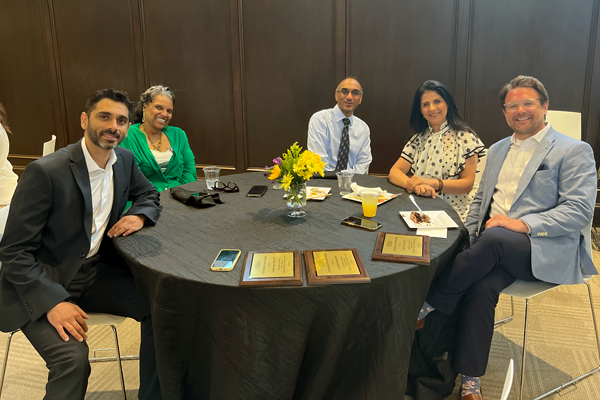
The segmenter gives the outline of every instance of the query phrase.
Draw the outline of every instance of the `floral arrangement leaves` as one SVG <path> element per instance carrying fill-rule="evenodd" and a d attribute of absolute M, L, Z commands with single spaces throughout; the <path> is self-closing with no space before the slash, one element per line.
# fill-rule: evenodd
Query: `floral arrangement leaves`
<path fill-rule="evenodd" d="M 279 182 L 285 191 L 291 186 L 299 185 L 309 180 L 316 172 L 324 177 L 324 170 L 326 163 L 324 163 L 319 155 L 307 150 L 303 151 L 296 141 L 286 152 L 282 154 L 282 157 L 278 157 L 273 160 L 274 166 L 265 168 L 266 175 L 268 179 Z"/>

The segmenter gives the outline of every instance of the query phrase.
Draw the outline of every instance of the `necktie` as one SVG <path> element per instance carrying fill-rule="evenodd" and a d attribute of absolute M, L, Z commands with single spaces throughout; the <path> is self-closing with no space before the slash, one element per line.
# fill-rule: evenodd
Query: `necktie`
<path fill-rule="evenodd" d="M 335 171 L 341 171 L 347 169 L 349 150 L 350 141 L 349 140 L 349 133 L 348 133 L 350 121 L 348 118 L 343 118 L 344 127 L 341 136 L 340 144 Z"/>

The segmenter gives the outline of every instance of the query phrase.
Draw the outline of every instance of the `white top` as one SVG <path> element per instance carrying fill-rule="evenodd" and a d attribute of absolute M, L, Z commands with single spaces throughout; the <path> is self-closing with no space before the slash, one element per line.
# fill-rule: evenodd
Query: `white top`
<path fill-rule="evenodd" d="M 370 144 L 370 131 L 368 126 L 364 121 L 353 115 L 347 118 L 336 105 L 334 108 L 320 111 L 314 114 L 311 118 L 309 123 L 307 145 L 308 150 L 320 155 L 322 161 L 326 163 L 325 171 L 334 171 L 336 167 L 342 131 L 344 127 L 343 119 L 348 118 L 350 122 L 348 134 L 350 143 L 348 158 L 347 170 L 359 174 L 367 174 L 372 158 Z"/>
<path fill-rule="evenodd" d="M 166 151 L 162 152 L 154 150 L 150 150 L 156 160 L 161 169 L 163 173 L 165 173 L 169 162 L 173 154 L 173 151 L 170 146 Z"/>
<path fill-rule="evenodd" d="M 521 176 L 526 166 L 540 142 L 551 127 L 548 122 L 545 127 L 533 136 L 523 140 L 518 140 L 513 133 L 509 150 L 501 168 L 494 191 L 490 208 L 490 218 L 498 214 L 508 216 Z"/>
<path fill-rule="evenodd" d="M 101 244 L 104 233 L 107 226 L 112 208 L 114 196 L 113 165 L 117 161 L 116 153 L 112 150 L 105 169 L 100 168 L 90 155 L 85 143 L 85 138 L 81 142 L 88 171 L 90 182 L 93 212 L 93 216 L 91 238 L 90 250 L 86 258 L 91 257 L 97 253 Z"/>
<path fill-rule="evenodd" d="M 401 157 L 411 164 L 410 172 L 414 175 L 430 179 L 452 180 L 460 178 L 460 174 L 465 168 L 465 160 L 478 154 L 478 163 L 485 154 L 484 143 L 472 132 L 465 131 L 455 132 L 449 125 L 446 120 L 441 126 L 439 132 L 433 133 L 430 126 L 426 132 L 413 135 L 403 150 Z M 469 193 L 457 194 L 437 193 L 442 198 L 454 208 L 464 223 L 469 209 L 470 202 Z"/>
<path fill-rule="evenodd" d="M 18 176 L 13 171 L 12 165 L 7 159 L 9 152 L 9 141 L 7 133 L 3 126 L 0 123 L 0 206 L 9 205 L 17 185 Z"/>

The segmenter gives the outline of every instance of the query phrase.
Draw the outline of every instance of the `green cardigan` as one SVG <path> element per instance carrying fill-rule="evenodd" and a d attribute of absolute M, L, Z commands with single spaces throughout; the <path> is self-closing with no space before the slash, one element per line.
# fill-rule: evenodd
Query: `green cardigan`
<path fill-rule="evenodd" d="M 140 129 L 140 123 L 130 126 L 127 136 L 120 145 L 132 151 L 135 156 L 136 163 L 142 172 L 157 189 L 158 191 L 162 191 L 172 187 L 195 181 L 197 177 L 195 165 L 195 158 L 189 146 L 188 140 L 184 131 L 179 128 L 169 126 L 163 129 L 163 131 L 169 140 L 171 148 L 173 149 L 173 154 L 168 163 L 165 173 L 163 173 L 148 145 L 146 136 Z"/>

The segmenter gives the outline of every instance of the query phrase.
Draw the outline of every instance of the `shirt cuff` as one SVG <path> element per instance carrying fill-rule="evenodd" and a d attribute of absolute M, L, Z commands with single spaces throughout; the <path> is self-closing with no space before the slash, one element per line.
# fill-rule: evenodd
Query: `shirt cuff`
<path fill-rule="evenodd" d="M 529 224 L 525 221 L 524 221 L 521 219 L 522 222 L 524 222 L 528 229 L 528 230 L 527 234 L 530 235 L 532 230 Z"/>

